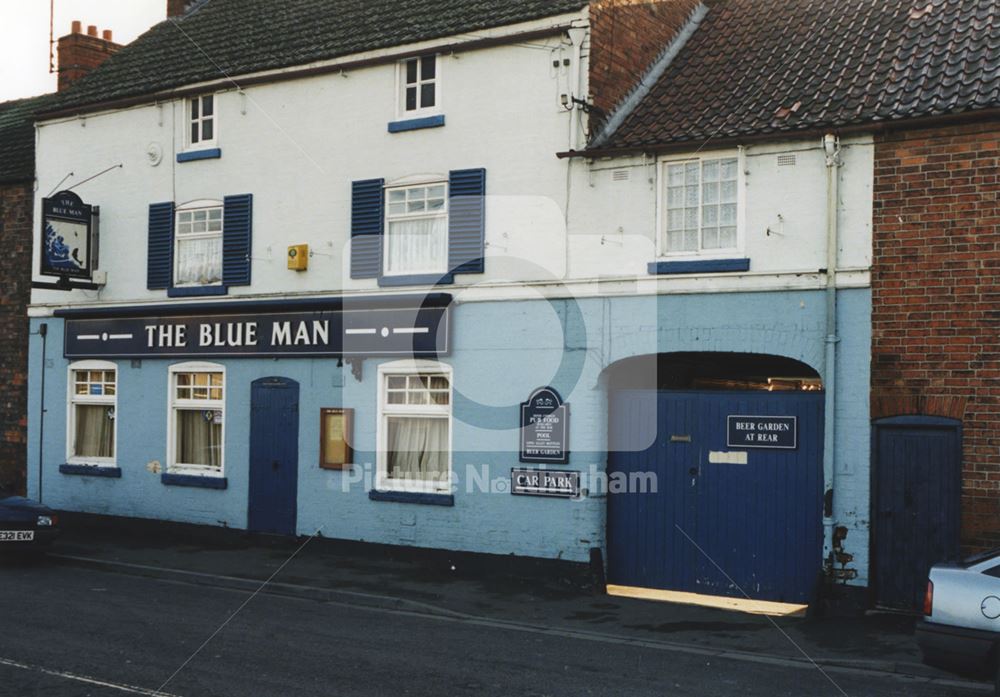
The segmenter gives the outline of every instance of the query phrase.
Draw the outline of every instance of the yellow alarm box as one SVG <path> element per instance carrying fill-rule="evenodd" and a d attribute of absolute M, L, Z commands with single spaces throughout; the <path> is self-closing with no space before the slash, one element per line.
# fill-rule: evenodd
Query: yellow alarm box
<path fill-rule="evenodd" d="M 288 270 L 303 271 L 308 269 L 309 249 L 308 244 L 301 244 L 288 247 Z"/>

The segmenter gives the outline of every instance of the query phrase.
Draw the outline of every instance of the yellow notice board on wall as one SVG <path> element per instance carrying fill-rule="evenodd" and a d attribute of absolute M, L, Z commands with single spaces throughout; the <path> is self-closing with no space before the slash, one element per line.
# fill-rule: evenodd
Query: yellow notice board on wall
<path fill-rule="evenodd" d="M 343 469 L 351 464 L 353 459 L 353 409 L 337 408 L 323 408 L 321 412 L 320 434 L 321 438 L 320 457 L 320 467 L 326 469 Z"/>

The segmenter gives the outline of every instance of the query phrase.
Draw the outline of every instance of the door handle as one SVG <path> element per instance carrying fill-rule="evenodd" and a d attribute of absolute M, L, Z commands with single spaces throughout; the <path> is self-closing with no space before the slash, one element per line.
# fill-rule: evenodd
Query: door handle
<path fill-rule="evenodd" d="M 700 469 L 697 467 L 691 467 L 689 471 L 689 474 L 693 477 L 697 477 L 700 473 Z"/>
<path fill-rule="evenodd" d="M 276 472 L 279 468 L 279 462 L 276 460 L 272 462 L 272 470 Z"/>

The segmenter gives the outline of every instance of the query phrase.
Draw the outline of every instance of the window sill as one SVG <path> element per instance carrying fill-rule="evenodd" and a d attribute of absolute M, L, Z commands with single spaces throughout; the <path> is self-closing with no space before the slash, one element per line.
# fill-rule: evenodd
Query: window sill
<path fill-rule="evenodd" d="M 167 289 L 167 293 L 168 297 L 188 297 L 211 296 L 224 296 L 228 294 L 228 287 L 224 285 L 216 286 L 202 286 L 180 287 L 172 287 Z"/>
<path fill-rule="evenodd" d="M 369 490 L 369 498 L 373 501 L 379 501 L 405 503 L 440 506 L 450 507 L 454 507 L 454 496 L 450 494 L 444 494 L 413 492 L 381 490 L 373 490 Z"/>
<path fill-rule="evenodd" d="M 217 159 L 221 158 L 221 148 L 210 148 L 183 152 L 177 154 L 176 159 L 178 163 L 201 160 L 212 159 Z"/>
<path fill-rule="evenodd" d="M 432 128 L 444 127 L 445 123 L 445 115 L 435 115 L 431 116 L 414 118 L 395 121 L 388 124 L 388 133 L 396 133 Z"/>
<path fill-rule="evenodd" d="M 163 485 L 224 490 L 228 488 L 228 480 L 224 477 L 204 475 L 189 475 L 165 473 L 161 475 L 161 481 Z"/>
<path fill-rule="evenodd" d="M 712 259 L 689 261 L 664 261 L 648 263 L 648 272 L 652 275 L 671 275 L 711 273 L 746 272 L 750 267 L 750 258 L 737 258 L 735 259 Z"/>
<path fill-rule="evenodd" d="M 121 478 L 122 472 L 118 466 L 104 465 L 68 464 L 59 465 L 59 472 L 66 475 L 87 476 L 110 478 Z"/>
<path fill-rule="evenodd" d="M 381 287 L 392 287 L 409 286 L 428 285 L 432 286 L 441 285 L 454 285 L 454 275 L 449 273 L 444 275 L 433 274 L 398 275 L 390 276 L 379 276 L 377 284 Z"/>

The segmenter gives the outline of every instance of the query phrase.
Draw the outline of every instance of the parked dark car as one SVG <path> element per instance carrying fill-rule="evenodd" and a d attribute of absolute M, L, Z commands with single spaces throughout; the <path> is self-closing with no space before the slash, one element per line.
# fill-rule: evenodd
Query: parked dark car
<path fill-rule="evenodd" d="M 998 652 L 1000 648 L 1000 548 L 959 562 L 949 562 L 936 565 L 930 571 L 925 601 L 924 618 L 916 627 L 916 638 L 926 661 L 939 666 L 978 670 L 1000 671 Z M 997 694 L 1000 695 L 1000 674 L 996 674 Z"/>
<path fill-rule="evenodd" d="M 6 551 L 21 550 L 42 550 L 48 548 L 59 533 L 59 523 L 57 514 L 51 509 L 35 501 L 0 490 L 0 554 Z"/>

